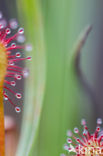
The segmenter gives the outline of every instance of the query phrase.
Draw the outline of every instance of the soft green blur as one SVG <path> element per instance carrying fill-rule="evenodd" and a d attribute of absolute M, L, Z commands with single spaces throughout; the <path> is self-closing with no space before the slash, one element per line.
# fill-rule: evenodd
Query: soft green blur
<path fill-rule="evenodd" d="M 25 90 L 25 95 L 24 114 L 22 122 L 22 126 L 20 142 L 18 147 L 17 156 L 59 156 L 63 151 L 63 145 L 65 142 L 67 128 L 72 129 L 76 126 L 79 126 L 81 118 L 86 118 L 90 123 L 91 119 L 90 113 L 92 116 L 92 108 L 88 94 L 85 93 L 80 83 L 76 70 L 75 61 L 75 55 L 77 52 L 78 47 L 81 40 L 77 40 L 80 33 L 91 21 L 92 17 L 90 16 L 90 12 L 92 5 L 86 1 L 78 0 L 78 2 L 73 0 L 46 0 L 42 1 L 36 0 L 17 0 L 18 10 L 19 16 L 22 23 L 24 23 L 25 33 L 27 37 L 29 42 L 33 45 L 33 49 L 31 54 L 32 58 L 32 61 L 28 67 L 30 70 L 30 74 L 29 79 L 27 79 Z M 87 5 L 88 11 L 87 15 L 85 5 Z M 77 41 L 76 47 L 73 48 L 74 44 Z M 81 14 L 85 12 L 84 16 Z M 86 34 L 84 30 L 83 35 Z"/>

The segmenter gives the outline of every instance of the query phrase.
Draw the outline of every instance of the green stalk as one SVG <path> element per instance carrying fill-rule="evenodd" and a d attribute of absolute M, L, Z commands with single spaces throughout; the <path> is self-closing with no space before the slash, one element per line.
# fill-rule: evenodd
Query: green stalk
<path fill-rule="evenodd" d="M 70 0 L 46 0 L 42 1 L 34 0 L 19 0 L 18 4 L 21 20 L 24 24 L 24 25 L 29 41 L 33 44 L 34 48 L 32 52 L 32 62 L 29 67 L 31 70 L 29 79 L 26 83 L 25 93 L 24 114 L 22 124 L 22 128 L 21 137 L 17 153 L 17 156 L 59 156 L 62 151 L 63 153 L 62 147 L 65 142 L 67 128 L 71 129 L 79 125 L 81 118 L 85 118 L 90 120 L 92 112 L 90 100 L 87 94 L 85 94 L 84 90 L 80 83 L 77 72 L 75 64 L 78 47 L 81 45 L 80 51 L 83 45 L 82 42 L 87 34 L 88 29 L 84 30 L 82 34 L 82 37 L 78 40 L 74 50 L 70 50 L 74 43 L 75 38 L 73 34 L 74 30 L 77 37 L 80 32 L 85 26 L 79 23 L 79 31 L 72 28 L 73 20 L 72 22 L 72 17 L 75 13 L 74 9 L 73 11 L 74 3 Z M 43 43 L 45 38 L 45 44 Z M 76 7 L 76 12 L 78 9 Z M 84 24 L 87 25 L 88 23 Z"/>
<path fill-rule="evenodd" d="M 19 145 L 18 150 L 16 155 L 19 156 L 24 156 L 28 155 L 29 146 L 31 146 L 31 143 L 36 139 L 37 131 L 39 123 L 41 111 L 42 110 L 43 98 L 45 87 L 45 64 L 46 66 L 45 58 L 44 41 L 43 36 L 43 32 L 42 17 L 39 6 L 37 1 L 32 1 L 26 0 L 25 3 L 22 1 L 20 1 L 21 4 L 19 5 L 21 11 L 22 9 L 23 13 L 24 27 L 25 25 L 28 27 L 25 27 L 25 34 L 28 34 L 28 39 L 31 44 L 32 44 L 33 48 L 32 53 L 28 54 L 32 56 L 32 61 L 25 65 L 29 68 L 30 72 L 29 79 L 28 77 L 26 81 L 25 92 L 25 101 L 23 114 L 22 127 L 21 136 Z M 32 10 L 31 8 L 32 6 Z M 29 11 L 29 15 L 28 13 Z M 25 17 L 24 15 L 25 13 Z"/>

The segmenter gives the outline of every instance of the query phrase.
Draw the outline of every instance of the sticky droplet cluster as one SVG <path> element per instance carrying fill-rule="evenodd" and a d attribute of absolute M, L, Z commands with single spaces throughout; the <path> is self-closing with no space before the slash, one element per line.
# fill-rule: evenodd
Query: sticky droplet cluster
<path fill-rule="evenodd" d="M 7 67 L 4 83 L 3 90 L 4 100 L 6 101 L 8 100 L 14 107 L 16 112 L 18 113 L 22 110 L 21 109 L 19 105 L 15 103 L 15 99 L 13 102 L 12 100 L 8 93 L 14 94 L 12 95 L 19 100 L 22 98 L 22 93 L 16 91 L 16 85 L 17 81 L 21 80 L 22 78 L 26 78 L 28 75 L 28 70 L 22 68 L 19 64 L 20 61 L 29 60 L 31 60 L 31 57 L 29 56 L 25 58 L 21 56 L 23 56 L 23 51 L 31 51 L 32 49 L 31 45 L 30 44 L 26 45 L 24 45 L 25 39 L 24 33 L 24 29 L 19 27 L 18 23 L 16 19 L 12 19 L 8 22 L 5 20 L 1 12 L 0 13 L 0 50 L 1 54 L 0 55 L 2 55 L 2 48 L 4 52 L 5 51 L 7 59 Z"/>
<path fill-rule="evenodd" d="M 98 118 L 97 120 L 97 124 L 95 132 L 92 134 L 90 134 L 90 133 L 87 126 L 85 119 L 82 119 L 81 123 L 83 127 L 83 133 L 81 134 L 78 128 L 74 128 L 74 133 L 72 133 L 69 129 L 67 133 L 68 139 L 67 137 L 67 142 L 64 146 L 64 148 L 67 152 L 67 154 L 62 154 L 59 156 L 67 156 L 71 155 L 82 156 L 103 156 L 103 129 L 101 129 L 102 119 Z"/>

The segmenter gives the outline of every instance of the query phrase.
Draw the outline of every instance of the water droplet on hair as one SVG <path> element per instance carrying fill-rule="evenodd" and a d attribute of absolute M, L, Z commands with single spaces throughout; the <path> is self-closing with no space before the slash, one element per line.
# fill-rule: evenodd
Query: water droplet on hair
<path fill-rule="evenodd" d="M 81 125 L 84 125 L 82 126 L 86 125 L 86 120 L 84 119 L 81 120 Z"/>
<path fill-rule="evenodd" d="M 79 132 L 78 128 L 74 128 L 74 133 L 78 133 Z"/>
<path fill-rule="evenodd" d="M 10 34 L 11 32 L 10 28 L 7 28 L 6 30 L 6 34 Z"/>
<path fill-rule="evenodd" d="M 72 139 L 71 138 L 67 138 L 67 143 L 70 143 L 68 144 L 72 143 Z"/>
<path fill-rule="evenodd" d="M 66 150 L 68 150 L 68 145 L 66 143 L 64 146 L 65 151 Z"/>
<path fill-rule="evenodd" d="M 3 27 L 2 23 L 1 25 L 0 23 L 0 29 L 4 28 Z"/>
<path fill-rule="evenodd" d="M 8 63 L 9 63 L 9 65 L 13 66 L 14 64 L 14 62 L 10 60 Z"/>
<path fill-rule="evenodd" d="M 32 45 L 31 44 L 27 44 L 25 47 L 25 50 L 29 52 L 30 51 L 32 51 Z"/>
<path fill-rule="evenodd" d="M 15 77 L 17 80 L 21 80 L 22 79 L 21 75 L 17 74 L 16 73 Z"/>
<path fill-rule="evenodd" d="M 15 81 L 11 81 L 11 86 L 15 86 L 16 84 L 16 82 Z"/>
<path fill-rule="evenodd" d="M 16 98 L 21 99 L 22 97 L 23 96 L 19 93 L 16 93 Z"/>
<path fill-rule="evenodd" d="M 5 19 L 1 19 L 3 20 L 0 20 L 0 23 L 4 29 L 7 25 L 7 21 Z"/>
<path fill-rule="evenodd" d="M 6 93 L 4 93 L 4 100 L 6 100 L 7 102 L 8 98 L 8 97 Z"/>
<path fill-rule="evenodd" d="M 23 77 L 26 78 L 27 78 L 29 74 L 29 70 L 28 69 L 24 69 L 23 72 Z"/>
<path fill-rule="evenodd" d="M 72 133 L 69 129 L 67 132 L 67 136 L 71 137 L 72 135 Z"/>
<path fill-rule="evenodd" d="M 12 43 L 11 46 L 11 47 L 15 48 L 16 47 L 16 43 Z"/>
<path fill-rule="evenodd" d="M 20 35 L 18 36 L 17 37 L 17 41 L 20 43 L 24 43 L 25 39 L 24 35 Z"/>
<path fill-rule="evenodd" d="M 18 25 L 18 23 L 16 19 L 11 19 L 9 22 L 11 30 L 12 29 L 17 29 Z"/>
<path fill-rule="evenodd" d="M 31 57 L 29 56 L 28 55 L 27 60 L 31 60 Z"/>
<path fill-rule="evenodd" d="M 19 34 L 23 34 L 24 32 L 24 28 L 19 28 L 18 31 Z"/>
<path fill-rule="evenodd" d="M 16 55 L 16 57 L 21 57 L 21 53 L 19 52 L 17 52 Z"/>
<path fill-rule="evenodd" d="M 22 112 L 21 111 L 20 107 L 15 107 L 15 111 L 18 113 Z"/>
<path fill-rule="evenodd" d="M 102 119 L 100 118 L 97 119 L 97 124 L 102 124 Z"/>

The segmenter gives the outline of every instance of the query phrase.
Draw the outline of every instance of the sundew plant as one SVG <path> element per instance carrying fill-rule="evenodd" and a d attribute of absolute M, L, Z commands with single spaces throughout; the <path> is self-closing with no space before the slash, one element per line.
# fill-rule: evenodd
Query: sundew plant
<path fill-rule="evenodd" d="M 80 0 L 8 0 L 0 0 L 0 156 L 65 156 L 72 155 L 83 156 L 81 155 L 87 156 L 101 155 L 96 152 L 103 150 L 103 134 L 102 130 L 103 108 L 103 35 L 103 20 L 102 16 L 103 8 L 103 0 L 86 1 Z M 82 126 L 79 124 L 82 119 Z M 87 127 L 86 120 L 88 124 Z"/>
<path fill-rule="evenodd" d="M 85 120 L 83 118 L 81 122 L 82 126 L 83 124 L 83 129 L 82 136 L 80 133 L 78 128 L 76 126 L 74 129 L 74 135 L 69 129 L 67 133 L 68 137 L 67 140 L 67 144 L 64 145 L 64 149 L 66 150 L 68 155 L 72 155 L 69 153 L 71 153 L 78 156 L 84 156 L 84 155 L 86 156 L 91 155 L 89 156 L 94 155 L 92 156 L 100 155 L 102 156 L 103 154 L 103 133 L 100 127 L 101 123 L 102 125 L 102 121 L 101 119 L 97 119 L 97 125 L 94 133 L 92 134 L 90 134 L 90 133 Z M 61 154 L 61 156 L 65 156 L 65 154 Z"/>
<path fill-rule="evenodd" d="M 25 58 L 21 57 L 22 50 L 20 53 L 21 48 L 22 49 L 27 49 L 28 51 L 29 46 L 22 46 L 15 43 L 14 41 L 16 38 L 18 43 L 19 42 L 23 41 L 23 36 L 21 36 L 24 32 L 24 30 L 23 28 L 19 28 L 17 33 L 13 34 L 15 35 L 8 36 L 12 33 L 11 29 L 16 29 L 18 26 L 17 22 L 14 20 L 13 19 L 7 24 L 5 19 L 3 17 L 2 13 L 0 13 L 0 46 L 1 56 L 0 65 L 1 69 L 0 80 L 0 99 L 1 103 L 0 112 L 1 115 L 0 120 L 1 127 L 0 132 L 1 130 L 0 136 L 1 134 L 0 145 L 0 155 L 4 156 L 5 154 L 5 150 L 4 131 L 4 121 L 3 102 L 3 98 L 4 96 L 4 100 L 7 101 L 7 99 L 14 108 L 17 113 L 20 113 L 21 111 L 21 107 L 20 109 L 19 103 L 14 103 L 12 99 L 10 97 L 9 93 L 13 94 L 15 98 L 20 99 L 22 98 L 22 94 L 18 92 L 15 92 L 15 89 L 14 89 L 9 86 L 15 87 L 16 85 L 16 81 L 19 80 L 20 80 L 27 75 L 27 71 L 24 70 L 18 65 L 17 64 L 18 61 L 29 60 L 31 59 L 31 57 L 27 57 Z M 22 39 L 20 38 L 22 37 Z"/>

